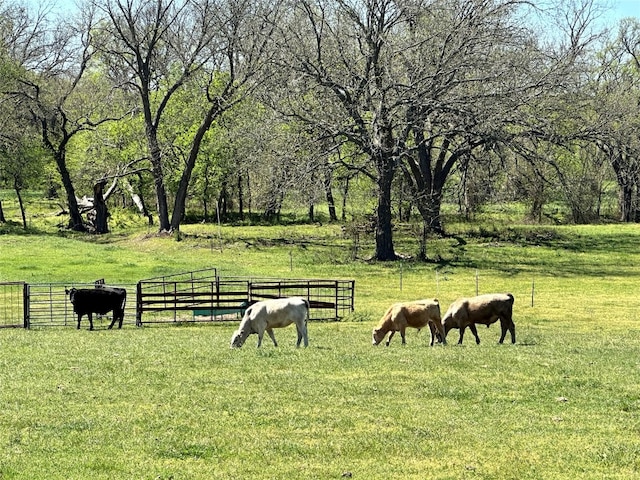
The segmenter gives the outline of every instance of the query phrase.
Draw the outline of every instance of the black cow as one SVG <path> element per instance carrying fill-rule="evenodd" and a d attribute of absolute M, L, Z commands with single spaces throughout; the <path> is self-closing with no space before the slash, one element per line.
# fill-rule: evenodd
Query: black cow
<path fill-rule="evenodd" d="M 99 286 L 94 289 L 84 288 L 80 289 L 72 288 L 66 291 L 74 308 L 74 312 L 78 315 L 78 322 L 77 327 L 79 330 L 82 316 L 86 314 L 88 316 L 90 324 L 90 330 L 93 330 L 93 323 L 92 314 L 95 313 L 103 315 L 113 310 L 113 319 L 108 328 L 111 329 L 118 319 L 118 328 L 122 327 L 126 297 L 126 289 L 114 287 L 107 287 Z"/>

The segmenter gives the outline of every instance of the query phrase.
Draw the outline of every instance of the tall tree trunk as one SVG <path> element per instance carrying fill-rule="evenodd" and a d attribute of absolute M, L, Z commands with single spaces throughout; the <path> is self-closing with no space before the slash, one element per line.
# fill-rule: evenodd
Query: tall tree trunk
<path fill-rule="evenodd" d="M 378 201 L 376 211 L 376 221 L 375 238 L 376 242 L 375 259 L 381 261 L 395 260 L 397 258 L 394 249 L 392 234 L 392 219 L 391 194 L 394 172 L 395 172 L 394 163 L 395 159 L 390 155 L 381 154 L 381 156 L 376 163 L 378 168 Z"/>
<path fill-rule="evenodd" d="M 346 177 L 344 181 L 344 184 L 342 190 L 342 208 L 341 219 L 343 222 L 346 221 L 346 208 L 349 190 L 350 177 Z"/>
<path fill-rule="evenodd" d="M 227 182 L 223 180 L 220 192 L 218 201 L 219 209 L 219 213 L 220 217 L 224 220 L 228 218 L 229 198 L 227 186 Z"/>
<path fill-rule="evenodd" d="M 423 213 L 423 218 L 424 222 L 428 227 L 430 231 L 442 234 L 444 233 L 443 223 L 441 217 L 442 195 L 442 191 L 437 191 L 427 196 L 426 201 L 424 204 Z"/>
<path fill-rule="evenodd" d="M 616 176 L 617 183 L 619 188 L 619 199 L 620 221 L 625 222 L 633 222 L 634 220 L 633 203 L 634 195 L 634 184 L 625 168 L 625 162 L 622 153 L 617 153 L 609 156 L 613 156 L 611 164 Z"/>
<path fill-rule="evenodd" d="M 633 202 L 633 185 L 625 184 L 620 186 L 619 200 L 620 216 L 620 220 L 623 222 L 630 222 L 634 221 Z"/>
<path fill-rule="evenodd" d="M 173 212 L 171 220 L 171 229 L 175 231 L 179 230 L 181 222 L 185 215 L 186 201 L 189 185 L 196 162 L 202 141 L 204 136 L 211 126 L 213 121 L 223 110 L 218 102 L 214 102 L 210 107 L 200 125 L 193 139 L 185 167 L 182 173 L 175 199 Z"/>
<path fill-rule="evenodd" d="M 324 185 L 326 198 L 328 206 L 329 214 L 329 219 L 333 222 L 337 221 L 335 202 L 332 190 L 332 177 L 333 177 L 331 169 L 329 165 L 325 165 L 324 172 Z"/>
<path fill-rule="evenodd" d="M 104 187 L 107 181 L 103 179 L 97 182 L 94 186 L 94 198 L 93 205 L 96 213 L 95 222 L 95 233 L 100 234 L 104 234 L 109 232 L 108 223 L 108 210 L 105 202 L 104 193 Z"/>
<path fill-rule="evenodd" d="M 69 228 L 75 231 L 86 232 L 82 217 L 80 213 L 75 192 L 71 178 L 67 168 L 65 155 L 63 151 L 54 151 L 54 158 L 56 162 L 66 194 L 69 211 Z"/>
<path fill-rule="evenodd" d="M 17 183 L 15 184 L 14 185 L 15 191 L 18 199 L 19 205 L 20 210 L 23 223 L 23 229 L 26 230 L 27 228 L 26 214 L 23 201 L 21 194 L 21 189 Z"/>
<path fill-rule="evenodd" d="M 239 172 L 238 175 L 237 188 L 238 186 L 238 204 L 239 214 L 240 220 L 244 220 L 244 215 L 243 182 L 243 176 L 241 172 Z"/>
<path fill-rule="evenodd" d="M 155 128 L 147 125 L 147 136 L 151 159 L 153 176 L 156 195 L 157 208 L 160 232 L 171 232 L 171 225 L 169 221 L 168 206 L 162 164 L 162 155 L 157 136 L 157 132 Z"/>

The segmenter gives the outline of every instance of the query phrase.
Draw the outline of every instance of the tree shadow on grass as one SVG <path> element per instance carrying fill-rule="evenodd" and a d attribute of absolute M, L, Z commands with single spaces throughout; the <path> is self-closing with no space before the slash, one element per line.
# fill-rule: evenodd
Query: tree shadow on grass
<path fill-rule="evenodd" d="M 587 235 L 571 232 L 562 232 L 555 229 L 519 229 L 510 228 L 503 230 L 478 230 L 470 233 L 463 238 L 458 235 L 449 237 L 452 241 L 450 248 L 451 257 L 440 261 L 440 266 L 497 270 L 511 276 L 526 272 L 567 277 L 576 275 L 597 277 L 606 276 L 638 276 L 636 256 L 640 261 L 640 232 L 602 233 Z"/>

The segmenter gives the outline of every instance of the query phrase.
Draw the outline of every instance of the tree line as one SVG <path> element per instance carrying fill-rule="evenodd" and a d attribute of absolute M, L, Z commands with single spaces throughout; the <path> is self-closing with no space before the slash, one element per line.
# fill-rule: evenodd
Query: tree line
<path fill-rule="evenodd" d="M 577 223 L 597 220 L 603 189 L 611 183 L 618 191 L 620 221 L 640 220 L 638 157 L 640 153 L 640 19 L 630 18 L 610 27 L 602 23 L 606 11 L 598 0 L 570 0 L 545 3 L 544 8 L 524 0 L 83 0 L 73 14 L 60 15 L 53 7 L 0 0 L 0 182 L 21 197 L 22 189 L 40 186 L 61 197 L 71 230 L 108 232 L 108 201 L 120 191 L 162 232 L 177 232 L 194 205 L 206 217 L 259 211 L 266 217 L 277 218 L 287 197 L 307 207 L 312 220 L 316 203 L 328 203 L 330 220 L 338 220 L 336 198 L 341 198 L 343 221 L 351 187 L 363 181 L 374 200 L 370 217 L 375 235 L 375 259 L 394 260 L 393 222 L 417 216 L 422 224 L 423 246 L 428 234 L 445 232 L 441 208 L 446 195 L 455 196 L 466 213 L 497 197 L 525 201 L 531 218 L 540 220 L 545 203 L 560 197 Z M 79 198 L 78 185 L 91 194 Z"/>

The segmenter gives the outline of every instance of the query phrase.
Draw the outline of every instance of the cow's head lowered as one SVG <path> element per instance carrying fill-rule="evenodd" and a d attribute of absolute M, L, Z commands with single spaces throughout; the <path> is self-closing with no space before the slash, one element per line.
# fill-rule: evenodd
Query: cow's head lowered
<path fill-rule="evenodd" d="M 238 348 L 242 347 L 249 335 L 253 332 L 251 319 L 252 317 L 252 309 L 250 306 L 245 312 L 237 330 L 233 334 L 231 339 L 230 348 Z"/>

